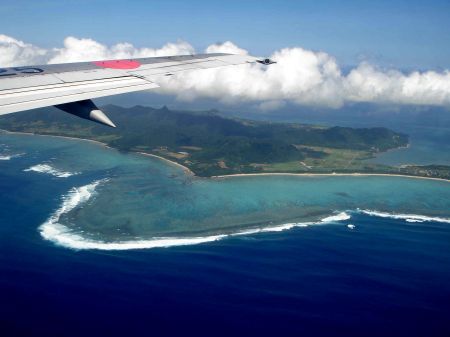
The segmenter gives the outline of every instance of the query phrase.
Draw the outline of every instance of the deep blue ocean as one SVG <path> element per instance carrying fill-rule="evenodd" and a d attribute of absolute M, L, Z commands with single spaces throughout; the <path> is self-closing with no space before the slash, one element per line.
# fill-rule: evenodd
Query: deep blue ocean
<path fill-rule="evenodd" d="M 92 143 L 48 137 L 0 134 L 0 336 L 345 336 L 450 336 L 450 182 L 389 177 L 241 177 L 213 181 L 186 176 L 181 170 L 157 159 L 120 153 Z"/>

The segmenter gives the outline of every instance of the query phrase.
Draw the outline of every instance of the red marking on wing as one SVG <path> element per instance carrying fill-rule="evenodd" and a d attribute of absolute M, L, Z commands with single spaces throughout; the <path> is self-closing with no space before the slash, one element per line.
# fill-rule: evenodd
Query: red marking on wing
<path fill-rule="evenodd" d="M 94 64 L 100 67 L 106 68 L 117 69 L 134 69 L 139 68 L 141 64 L 137 61 L 133 60 L 110 60 L 106 61 L 101 61 L 91 62 Z"/>

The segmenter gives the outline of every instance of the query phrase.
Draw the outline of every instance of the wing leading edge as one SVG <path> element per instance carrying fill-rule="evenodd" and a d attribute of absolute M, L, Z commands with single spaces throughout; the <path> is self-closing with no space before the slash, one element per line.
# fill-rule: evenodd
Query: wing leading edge
<path fill-rule="evenodd" d="M 8 68 L 0 69 L 0 115 L 49 106 L 55 106 L 60 109 L 83 118 L 113 127 L 116 127 L 107 116 L 95 106 L 91 99 L 101 97 L 137 91 L 146 90 L 159 87 L 156 82 L 159 76 L 170 75 L 189 70 L 204 69 L 258 62 L 264 64 L 274 63 L 269 59 L 260 60 L 252 56 L 227 54 L 200 54 L 192 55 L 146 58 L 127 60 L 113 60 L 76 63 Z"/>

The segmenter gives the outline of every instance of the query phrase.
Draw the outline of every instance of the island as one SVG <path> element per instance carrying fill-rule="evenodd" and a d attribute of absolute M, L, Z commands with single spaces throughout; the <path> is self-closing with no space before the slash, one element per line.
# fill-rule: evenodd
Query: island
<path fill-rule="evenodd" d="M 47 108 L 0 116 L 0 128 L 8 131 L 81 138 L 98 141 L 122 151 L 129 151 L 158 156 L 184 166 L 195 175 L 205 177 L 260 173 L 337 174 L 392 174 L 450 179 L 450 166 L 435 165 L 423 166 L 413 165 L 396 167 L 371 163 L 367 161 L 378 153 L 408 146 L 408 136 L 382 127 L 365 128 L 335 127 L 294 123 L 283 123 L 252 120 L 228 117 L 217 111 L 183 111 L 171 110 L 166 107 L 158 109 L 141 106 L 126 108 L 113 105 L 108 105 L 102 108 L 116 124 L 118 128 L 110 128 L 80 119 L 53 108 Z"/>

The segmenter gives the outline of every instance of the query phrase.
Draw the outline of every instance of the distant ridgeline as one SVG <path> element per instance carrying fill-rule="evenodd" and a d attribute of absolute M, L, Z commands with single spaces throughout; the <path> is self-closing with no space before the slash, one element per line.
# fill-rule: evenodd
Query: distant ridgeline
<path fill-rule="evenodd" d="M 188 167 L 199 176 L 207 176 L 238 173 L 263 172 L 371 172 L 403 173 L 422 175 L 430 175 L 430 173 L 417 172 L 423 168 L 416 166 L 415 172 L 405 172 L 406 167 L 396 168 L 368 163 L 364 160 L 372 157 L 376 153 L 408 145 L 408 136 L 385 128 L 372 128 L 326 127 L 300 124 L 263 122 L 224 117 L 215 112 L 200 112 L 172 111 L 165 107 L 161 109 L 139 106 L 126 108 L 110 105 L 102 108 L 118 127 L 113 129 L 74 117 L 68 114 L 52 108 L 29 111 L 2 116 L 0 122 L 1 129 L 42 134 L 67 136 L 97 140 L 124 151 L 134 151 L 152 153 L 177 162 Z"/>

